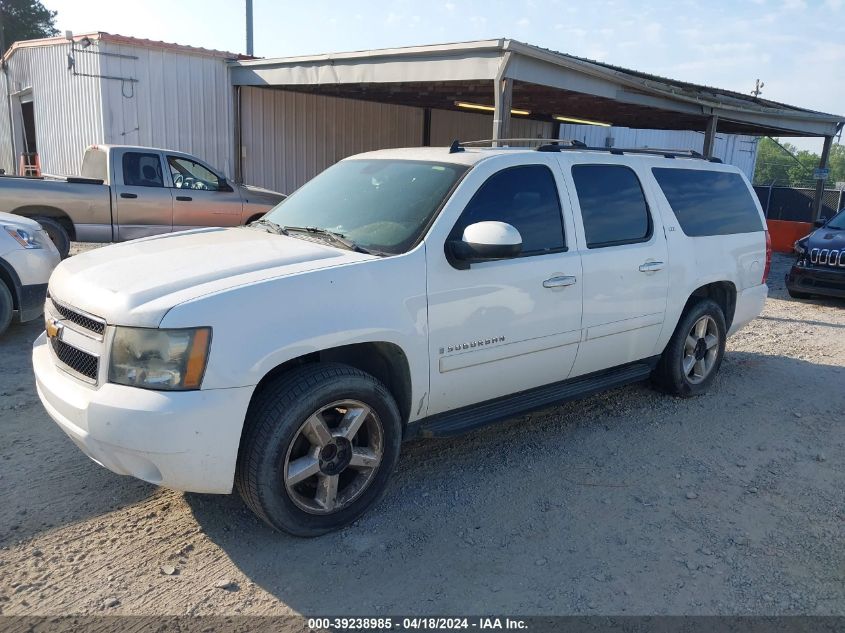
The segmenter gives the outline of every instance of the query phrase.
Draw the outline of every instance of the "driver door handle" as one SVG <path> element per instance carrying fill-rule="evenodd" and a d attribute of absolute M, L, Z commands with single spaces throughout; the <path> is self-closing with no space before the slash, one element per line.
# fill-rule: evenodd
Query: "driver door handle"
<path fill-rule="evenodd" d="M 188 196 L 176 196 L 176 200 L 179 201 L 192 201 L 192 197 Z"/>
<path fill-rule="evenodd" d="M 662 270 L 665 266 L 664 262 L 660 261 L 649 261 L 644 263 L 639 266 L 639 271 L 648 273 L 649 272 L 656 272 Z"/>
<path fill-rule="evenodd" d="M 544 288 L 553 288 L 569 286 L 575 284 L 577 280 L 576 276 L 562 275 L 552 277 L 546 280 L 542 284 Z"/>

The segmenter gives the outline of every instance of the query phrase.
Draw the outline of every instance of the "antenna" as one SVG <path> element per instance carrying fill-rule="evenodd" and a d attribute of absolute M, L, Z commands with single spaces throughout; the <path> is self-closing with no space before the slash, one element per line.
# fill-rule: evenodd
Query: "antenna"
<path fill-rule="evenodd" d="M 765 83 L 760 81 L 760 78 L 756 79 L 755 88 L 750 94 L 754 96 L 755 98 L 759 98 L 760 94 L 762 93 L 762 89 L 765 85 Z"/>

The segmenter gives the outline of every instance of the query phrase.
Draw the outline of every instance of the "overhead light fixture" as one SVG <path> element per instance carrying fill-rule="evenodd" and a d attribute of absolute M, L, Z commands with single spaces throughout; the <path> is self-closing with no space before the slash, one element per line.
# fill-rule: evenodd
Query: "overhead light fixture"
<path fill-rule="evenodd" d="M 579 124 L 591 125 L 598 126 L 606 127 L 610 127 L 613 125 L 610 123 L 576 118 L 563 116 L 559 115 L 555 115 L 553 118 L 558 121 Z"/>
<path fill-rule="evenodd" d="M 488 112 L 494 112 L 495 108 L 491 106 L 460 101 L 455 101 L 454 103 L 457 107 L 474 110 L 478 110 Z M 519 115 L 526 116 L 530 115 L 530 111 L 519 109 L 511 109 L 510 112 L 514 115 Z"/>

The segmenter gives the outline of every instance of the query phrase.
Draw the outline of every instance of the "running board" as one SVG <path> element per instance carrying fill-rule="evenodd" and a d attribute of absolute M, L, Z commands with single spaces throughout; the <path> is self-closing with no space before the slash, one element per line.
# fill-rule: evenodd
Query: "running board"
<path fill-rule="evenodd" d="M 529 390 L 432 416 L 410 425 L 406 430 L 405 439 L 420 437 L 428 438 L 453 436 L 530 411 L 546 407 L 554 404 L 586 397 L 609 389 L 644 380 L 648 378 L 659 357 L 656 357 Z"/>

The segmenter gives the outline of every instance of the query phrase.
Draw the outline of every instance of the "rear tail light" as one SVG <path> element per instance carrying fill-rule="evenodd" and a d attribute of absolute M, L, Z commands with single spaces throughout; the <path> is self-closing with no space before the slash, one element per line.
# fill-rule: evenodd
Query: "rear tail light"
<path fill-rule="evenodd" d="M 770 270 L 771 266 L 772 254 L 772 244 L 770 234 L 766 229 L 765 234 L 766 245 L 765 264 L 761 283 L 765 284 L 769 275 Z"/>

